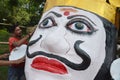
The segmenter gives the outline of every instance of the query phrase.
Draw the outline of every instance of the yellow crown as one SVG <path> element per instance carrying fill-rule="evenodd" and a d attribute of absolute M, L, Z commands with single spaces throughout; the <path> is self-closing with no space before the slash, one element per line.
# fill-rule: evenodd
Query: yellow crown
<path fill-rule="evenodd" d="M 116 7 L 120 7 L 120 0 L 109 0 L 109 4 L 105 1 L 107 0 L 47 0 L 46 3 L 44 11 L 46 11 L 53 7 L 58 6 L 73 6 L 87 10 L 95 13 L 105 18 L 110 21 L 110 22 L 115 23 L 115 17 L 116 11 Z"/>

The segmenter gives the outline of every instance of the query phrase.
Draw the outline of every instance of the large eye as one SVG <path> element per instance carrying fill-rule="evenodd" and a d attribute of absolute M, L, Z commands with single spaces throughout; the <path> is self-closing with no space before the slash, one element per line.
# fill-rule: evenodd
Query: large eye
<path fill-rule="evenodd" d="M 39 27 L 42 28 L 49 28 L 53 26 L 57 26 L 57 24 L 56 24 L 54 19 L 52 17 L 48 17 L 46 18 L 40 23 Z"/>
<path fill-rule="evenodd" d="M 71 28 L 70 29 L 78 31 L 82 31 L 87 32 L 89 29 L 84 23 L 80 22 L 75 22 L 67 27 Z"/>
<path fill-rule="evenodd" d="M 68 22 L 66 26 L 68 29 L 76 33 L 83 33 L 81 34 L 93 33 L 95 30 L 89 22 L 84 19 L 76 18 L 78 19 L 74 19 Z"/>

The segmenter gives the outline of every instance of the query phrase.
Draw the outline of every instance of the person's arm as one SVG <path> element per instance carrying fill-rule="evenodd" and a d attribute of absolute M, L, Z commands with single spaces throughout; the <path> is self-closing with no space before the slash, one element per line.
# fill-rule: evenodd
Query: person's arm
<path fill-rule="evenodd" d="M 9 54 L 5 53 L 5 54 L 0 55 L 0 59 L 4 58 L 8 58 Z"/>
<path fill-rule="evenodd" d="M 0 66 L 8 66 L 14 64 L 19 64 L 25 61 L 25 57 L 22 58 L 17 60 L 7 61 L 4 60 L 0 60 Z"/>
<path fill-rule="evenodd" d="M 13 45 L 17 47 L 20 46 L 25 42 L 26 42 L 26 40 L 32 35 L 27 34 L 29 35 L 24 36 L 21 40 L 18 41 L 13 43 Z"/>

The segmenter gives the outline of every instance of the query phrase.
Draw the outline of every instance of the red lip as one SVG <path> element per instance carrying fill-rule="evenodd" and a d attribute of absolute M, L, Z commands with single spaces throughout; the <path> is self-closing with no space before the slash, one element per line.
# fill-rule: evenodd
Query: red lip
<path fill-rule="evenodd" d="M 49 72 L 59 74 L 67 74 L 68 73 L 67 70 L 63 64 L 58 61 L 53 59 L 49 59 L 44 57 L 38 57 L 34 59 L 31 65 L 33 68 L 40 70 L 48 71 Z"/>

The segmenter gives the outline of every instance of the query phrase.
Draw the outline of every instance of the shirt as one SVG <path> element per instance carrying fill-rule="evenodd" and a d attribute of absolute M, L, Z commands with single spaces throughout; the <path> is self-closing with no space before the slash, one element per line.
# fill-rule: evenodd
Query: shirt
<path fill-rule="evenodd" d="M 10 37 L 9 40 L 9 46 L 10 54 L 11 52 L 15 47 L 13 44 L 15 42 L 19 41 L 21 39 L 14 37 Z M 19 64 L 14 64 L 11 66 L 16 67 L 24 67 L 24 64 L 26 63 L 21 63 Z M 22 44 L 27 44 L 27 41 L 26 41 Z"/>

